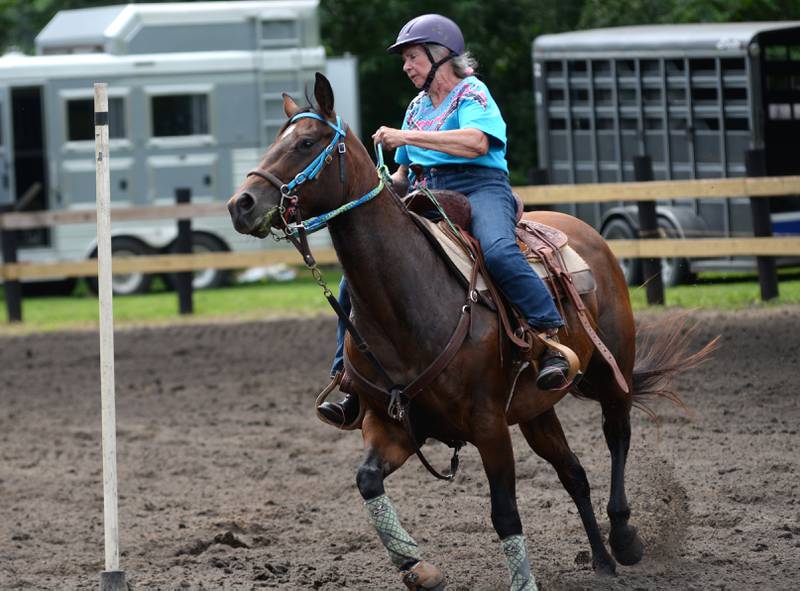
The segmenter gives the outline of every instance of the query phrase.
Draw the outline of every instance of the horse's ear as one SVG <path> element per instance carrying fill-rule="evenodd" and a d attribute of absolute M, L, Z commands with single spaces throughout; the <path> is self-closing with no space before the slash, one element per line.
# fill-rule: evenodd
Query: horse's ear
<path fill-rule="evenodd" d="M 291 97 L 287 93 L 282 93 L 284 110 L 287 118 L 291 118 L 298 113 L 301 109 Z"/>
<path fill-rule="evenodd" d="M 330 117 L 333 113 L 334 99 L 332 88 L 327 78 L 317 71 L 314 92 L 315 98 L 322 114 L 326 117 Z"/>

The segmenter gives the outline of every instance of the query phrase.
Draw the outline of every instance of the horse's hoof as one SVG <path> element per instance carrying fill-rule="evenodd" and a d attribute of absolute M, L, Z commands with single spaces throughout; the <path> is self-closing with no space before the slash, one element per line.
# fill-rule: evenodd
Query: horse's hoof
<path fill-rule="evenodd" d="M 617 530 L 612 530 L 609 536 L 609 542 L 614 558 L 621 564 L 627 566 L 637 564 L 642 558 L 644 551 L 644 546 L 634 527 L 630 526 L 626 526 Z"/>
<path fill-rule="evenodd" d="M 599 576 L 613 577 L 617 575 L 616 570 L 616 564 L 614 560 L 609 554 L 600 558 L 594 558 L 592 561 L 592 567 L 595 573 Z"/>
<path fill-rule="evenodd" d="M 408 570 L 402 572 L 402 580 L 409 591 L 443 591 L 445 587 L 444 582 L 444 574 L 434 565 L 424 561 L 419 561 L 415 566 Z"/>

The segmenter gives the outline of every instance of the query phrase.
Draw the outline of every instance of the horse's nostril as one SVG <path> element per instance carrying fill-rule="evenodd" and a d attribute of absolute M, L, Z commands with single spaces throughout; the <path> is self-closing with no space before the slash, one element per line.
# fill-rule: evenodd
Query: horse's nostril
<path fill-rule="evenodd" d="M 242 192 L 237 199 L 236 203 L 238 210 L 242 213 L 247 213 L 251 211 L 255 205 L 255 200 L 252 195 L 247 192 Z"/>

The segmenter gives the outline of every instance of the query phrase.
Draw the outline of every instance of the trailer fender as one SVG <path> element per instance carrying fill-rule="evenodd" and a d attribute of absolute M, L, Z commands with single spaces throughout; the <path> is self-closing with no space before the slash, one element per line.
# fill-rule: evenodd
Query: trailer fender
<path fill-rule="evenodd" d="M 701 235 L 709 231 L 704 220 L 695 213 L 692 206 L 657 205 L 656 214 L 661 226 L 666 221 L 679 238 L 686 238 Z M 613 207 L 604 214 L 599 230 L 601 234 L 613 219 L 622 219 L 638 232 L 639 225 L 638 216 L 638 208 L 634 205 Z"/>

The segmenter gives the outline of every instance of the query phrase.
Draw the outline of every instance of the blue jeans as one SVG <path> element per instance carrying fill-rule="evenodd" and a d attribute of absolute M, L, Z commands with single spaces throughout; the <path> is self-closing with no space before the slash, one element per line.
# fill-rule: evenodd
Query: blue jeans
<path fill-rule="evenodd" d="M 501 170 L 478 166 L 456 165 L 429 169 L 423 177 L 429 189 L 458 191 L 469 198 L 472 213 L 471 232 L 480 243 L 488 270 L 496 284 L 527 320 L 530 325 L 539 330 L 559 327 L 564 324 L 552 297 L 542 280 L 532 269 L 517 245 L 514 231 L 516 212 L 516 205 L 506 173 Z M 340 321 L 337 331 L 338 346 L 333 368 L 334 372 L 341 367 L 343 356 L 344 327 Z M 346 289 L 346 282 L 342 279 L 339 300 L 349 314 L 350 304 Z"/>
<path fill-rule="evenodd" d="M 345 325 L 339 318 L 337 326 L 337 348 L 335 353 L 331 371 L 331 375 L 335 374 L 343 368 L 344 347 L 344 343 L 346 331 Z M 339 304 L 347 315 L 350 315 L 352 307 L 345 277 L 342 276 L 339 286 L 339 293 L 338 300 Z"/>

